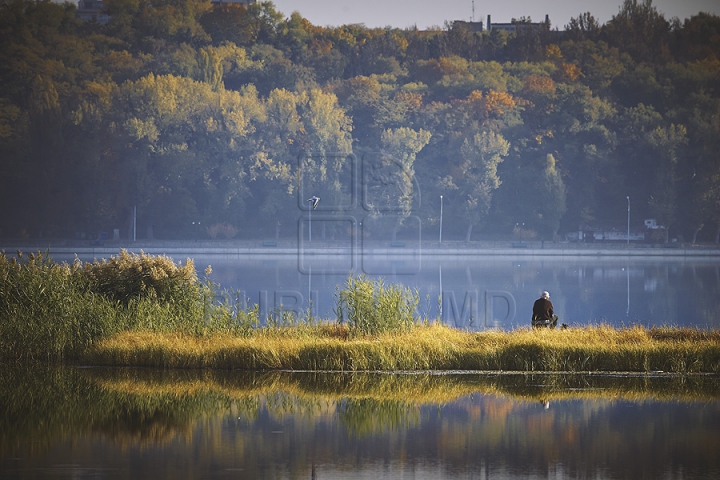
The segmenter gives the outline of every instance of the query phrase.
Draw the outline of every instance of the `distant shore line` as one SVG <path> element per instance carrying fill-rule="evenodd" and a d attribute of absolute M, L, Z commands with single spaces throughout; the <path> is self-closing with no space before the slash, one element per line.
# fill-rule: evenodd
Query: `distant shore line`
<path fill-rule="evenodd" d="M 299 244 L 292 240 L 252 240 L 222 241 L 110 241 L 93 243 L 72 241 L 60 242 L 0 242 L 0 249 L 9 255 L 19 250 L 24 253 L 37 252 L 65 255 L 71 254 L 101 256 L 117 254 L 121 249 L 137 253 L 141 251 L 155 255 L 193 254 L 222 255 L 323 255 L 336 256 L 359 255 L 443 255 L 453 256 L 476 255 L 539 256 L 620 256 L 643 257 L 653 256 L 674 257 L 720 257 L 720 245 L 706 245 L 672 244 L 667 245 L 590 243 L 557 243 L 534 241 L 481 241 L 475 242 L 449 241 L 441 243 L 424 241 L 362 242 L 356 245 L 349 245 L 331 241 L 317 241 Z"/>

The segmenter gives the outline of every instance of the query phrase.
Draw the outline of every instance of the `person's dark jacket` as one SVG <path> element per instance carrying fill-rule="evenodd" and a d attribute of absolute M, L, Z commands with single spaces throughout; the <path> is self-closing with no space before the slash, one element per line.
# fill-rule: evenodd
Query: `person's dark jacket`
<path fill-rule="evenodd" d="M 543 321 L 552 319 L 554 314 L 553 304 L 549 299 L 543 298 L 538 298 L 535 302 L 533 306 L 533 320 L 538 320 Z"/>

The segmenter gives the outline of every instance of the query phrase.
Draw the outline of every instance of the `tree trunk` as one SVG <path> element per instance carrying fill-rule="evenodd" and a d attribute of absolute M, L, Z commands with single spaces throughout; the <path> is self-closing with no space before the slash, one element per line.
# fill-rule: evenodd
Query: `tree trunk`
<path fill-rule="evenodd" d="M 718 221 L 714 242 L 716 245 L 720 243 L 720 221 Z"/>
<path fill-rule="evenodd" d="M 465 242 L 469 244 L 470 240 L 473 228 L 473 224 L 471 223 L 470 223 L 466 232 Z"/>
<path fill-rule="evenodd" d="M 699 232 L 704 226 L 701 222 L 695 230 L 692 238 L 692 242 L 691 242 L 693 245 L 696 244 L 697 238 L 697 236 Z"/>

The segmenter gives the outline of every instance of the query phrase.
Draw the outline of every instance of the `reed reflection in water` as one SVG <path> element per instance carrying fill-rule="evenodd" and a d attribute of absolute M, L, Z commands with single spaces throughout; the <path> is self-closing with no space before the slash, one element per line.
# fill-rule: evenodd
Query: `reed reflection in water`
<path fill-rule="evenodd" d="M 233 477 L 238 478 L 525 478 L 718 478 L 720 474 L 720 378 L 707 376 L 640 376 L 636 377 L 472 374 L 369 374 L 131 370 L 61 367 L 23 367 L 4 365 L 0 372 L 0 477 L 25 478 L 50 477 L 165 478 Z"/>

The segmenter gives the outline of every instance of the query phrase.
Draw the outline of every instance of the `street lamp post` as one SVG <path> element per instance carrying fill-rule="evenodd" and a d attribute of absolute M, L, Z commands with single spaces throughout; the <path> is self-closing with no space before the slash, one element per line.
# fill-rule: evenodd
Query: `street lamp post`
<path fill-rule="evenodd" d="M 314 195 L 309 199 L 306 201 L 311 203 L 311 207 L 309 211 L 308 227 L 309 231 L 309 242 L 313 241 L 312 240 L 312 212 L 317 206 L 319 204 L 320 198 Z"/>
<path fill-rule="evenodd" d="M 628 196 L 626 197 L 627 201 L 627 245 L 629 245 L 630 235 L 630 197 Z"/>
<path fill-rule="evenodd" d="M 439 243 L 442 243 L 442 232 L 443 212 L 443 197 L 444 196 L 440 195 L 440 224 L 439 239 Z"/>

